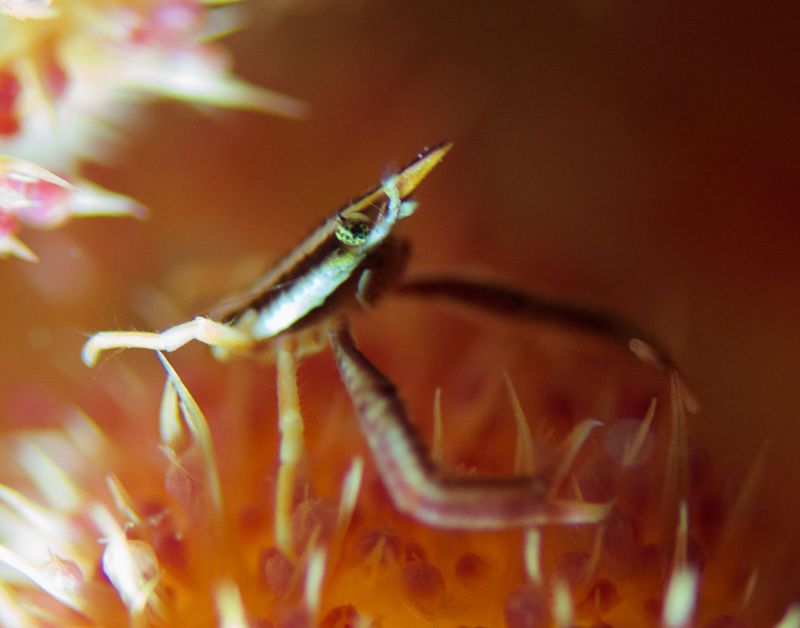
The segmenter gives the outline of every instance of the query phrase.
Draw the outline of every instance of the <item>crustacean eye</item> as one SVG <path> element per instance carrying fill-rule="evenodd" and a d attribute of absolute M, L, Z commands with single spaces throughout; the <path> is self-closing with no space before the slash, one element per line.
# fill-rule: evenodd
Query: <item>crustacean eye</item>
<path fill-rule="evenodd" d="M 336 228 L 335 235 L 339 241 L 348 246 L 359 246 L 363 244 L 367 241 L 371 228 L 371 224 L 366 218 L 340 218 L 341 222 Z"/>

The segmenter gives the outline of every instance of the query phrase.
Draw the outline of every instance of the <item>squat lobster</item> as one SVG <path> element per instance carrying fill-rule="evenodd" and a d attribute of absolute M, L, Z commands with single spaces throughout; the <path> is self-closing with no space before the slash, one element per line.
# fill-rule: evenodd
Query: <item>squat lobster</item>
<path fill-rule="evenodd" d="M 360 424 L 381 477 L 396 507 L 419 521 L 438 527 L 465 529 L 491 529 L 559 523 L 590 523 L 603 519 L 610 505 L 556 498 L 556 493 L 569 465 L 596 422 L 583 421 L 567 439 L 556 475 L 494 478 L 456 477 L 442 473 L 426 452 L 392 383 L 358 350 L 350 334 L 343 310 L 354 301 L 369 305 L 388 289 L 419 296 L 436 295 L 459 300 L 505 314 L 549 320 L 626 343 L 639 356 L 671 368 L 670 358 L 632 324 L 611 315 L 546 300 L 506 287 L 454 279 L 429 279 L 399 284 L 408 256 L 407 244 L 391 235 L 397 223 L 414 212 L 417 204 L 408 197 L 451 148 L 446 143 L 420 154 L 415 161 L 366 194 L 336 212 L 271 269 L 247 292 L 228 300 L 209 314 L 158 333 L 126 332 L 100 332 L 91 337 L 82 350 L 84 362 L 91 367 L 104 349 L 134 347 L 170 352 L 195 339 L 210 346 L 218 357 L 261 349 L 266 342 L 277 338 L 277 365 L 279 385 L 294 376 L 293 344 L 286 340 L 302 329 L 325 329 L 341 376 L 360 419 Z M 291 499 L 294 472 L 300 453 L 281 451 L 281 460 L 289 466 L 279 481 L 279 501 Z M 293 411 L 293 401 L 279 394 L 280 419 Z"/>

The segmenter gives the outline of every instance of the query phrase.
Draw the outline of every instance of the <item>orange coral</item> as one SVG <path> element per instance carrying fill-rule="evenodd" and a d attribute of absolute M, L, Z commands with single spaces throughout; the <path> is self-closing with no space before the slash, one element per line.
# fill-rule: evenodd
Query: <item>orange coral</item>
<path fill-rule="evenodd" d="M 88 375 L 79 365 L 80 331 L 109 327 L 153 329 L 184 319 L 200 302 L 225 294 L 231 276 L 244 280 L 259 272 L 219 262 L 248 252 L 258 265 L 278 255 L 334 204 L 372 177 L 393 153 L 398 159 L 430 136 L 454 139 L 460 150 L 407 228 L 416 246 L 415 267 L 490 266 L 528 286 L 608 304 L 650 323 L 674 350 L 704 409 L 686 417 L 685 434 L 671 408 L 668 385 L 578 341 L 492 319 L 479 329 L 423 305 L 391 300 L 357 325 L 358 338 L 366 353 L 395 381 L 430 443 L 435 389 L 442 388 L 443 459 L 452 469 L 512 470 L 517 427 L 502 373 L 506 369 L 532 430 L 537 464 L 577 419 L 598 415 L 605 423 L 574 468 L 584 497 L 617 495 L 617 507 L 603 527 L 483 534 L 438 532 L 396 515 L 376 477 L 329 355 L 312 357 L 299 364 L 300 401 L 306 426 L 309 490 L 296 496 L 297 530 L 334 530 L 344 477 L 356 454 L 364 458 L 364 477 L 339 560 L 326 557 L 319 606 L 320 622 L 340 627 L 364 616 L 389 626 L 434 623 L 494 626 L 546 617 L 587 625 L 645 625 L 691 621 L 702 627 L 798 625 L 797 482 L 797 388 L 793 383 L 797 301 L 792 126 L 796 89 L 791 55 L 795 18 L 765 6 L 756 18 L 747 7 L 668 7 L 635 3 L 512 3 L 504 10 L 472 4 L 335 6 L 316 1 L 313 11 L 293 13 L 282 29 L 265 19 L 236 42 L 245 72 L 272 80 L 263 58 L 303 58 L 279 75 L 286 89 L 312 99 L 319 117 L 289 130 L 236 116 L 222 128 L 203 127 L 171 110 L 160 110 L 156 126 L 134 142 L 124 172 L 101 173 L 105 184 L 158 202 L 159 221 L 146 235 L 136 225 L 125 238 L 110 238 L 104 224 L 77 224 L 34 244 L 49 272 L 76 297 L 58 303 L 1 267 L 3 289 L 15 299 L 1 309 L 4 447 L 36 442 L 80 487 L 79 496 L 102 503 L 119 526 L 131 516 L 117 508 L 103 477 L 113 471 L 141 519 L 154 519 L 129 535 L 144 580 L 153 572 L 149 544 L 165 577 L 155 584 L 162 608 L 176 608 L 186 619 L 212 623 L 223 606 L 230 625 L 243 619 L 303 623 L 316 600 L 301 593 L 317 578 L 273 545 L 272 504 L 278 447 L 272 370 L 254 364 L 215 364 L 198 348 L 175 356 L 176 367 L 210 421 L 229 531 L 223 556 L 207 550 L 209 536 L 195 533 L 185 511 L 199 487 L 161 452 L 157 423 L 161 378 L 153 357 L 123 355 Z M 97 521 L 74 511 L 64 474 L 52 473 L 46 498 L 6 454 L 2 480 L 46 507 L 53 534 L 38 533 L 30 549 L 51 579 L 78 588 L 88 580 L 93 607 L 117 623 L 129 615 L 113 583 L 101 574 Z M 17 575 L 0 596 L 9 623 L 37 606 L 44 622 L 81 620 Z M 74 417 L 61 435 L 29 431 L 49 424 L 62 406 L 41 392 L 53 388 L 78 398 L 103 430 Z M 620 463 L 654 396 L 658 403 L 638 467 Z M 24 539 L 33 532 L 29 522 L 5 511 L 2 538 Z M 68 273 L 89 258 L 103 270 L 82 291 Z M 56 255 L 74 241 L 84 246 L 84 259 Z M 190 470 L 199 462 L 188 455 L 179 460 Z M 200 273 L 179 264 L 200 259 Z M 10 432 L 14 417 L 28 432 Z M 107 521 L 106 537 L 122 539 Z M 45 537 L 56 557 L 43 555 Z M 78 448 L 103 454 L 76 456 Z"/>

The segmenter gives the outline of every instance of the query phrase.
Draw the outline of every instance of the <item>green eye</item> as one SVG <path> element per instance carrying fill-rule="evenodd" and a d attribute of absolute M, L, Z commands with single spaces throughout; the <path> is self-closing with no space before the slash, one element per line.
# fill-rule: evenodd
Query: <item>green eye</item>
<path fill-rule="evenodd" d="M 363 244 L 367 241 L 371 227 L 370 223 L 364 220 L 354 219 L 345 219 L 337 227 L 335 233 L 338 240 L 348 246 L 358 246 Z"/>

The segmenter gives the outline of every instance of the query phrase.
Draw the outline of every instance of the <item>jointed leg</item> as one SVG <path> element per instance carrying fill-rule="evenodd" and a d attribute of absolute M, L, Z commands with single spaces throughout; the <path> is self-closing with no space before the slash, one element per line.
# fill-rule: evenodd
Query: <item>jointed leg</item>
<path fill-rule="evenodd" d="M 500 529 L 518 526 L 526 527 L 545 524 L 590 523 L 599 521 L 608 513 L 610 505 L 563 500 L 555 497 L 552 478 L 542 475 L 495 478 L 455 477 L 444 475 L 431 460 L 411 423 L 392 383 L 358 350 L 345 324 L 341 321 L 329 328 L 329 337 L 340 374 L 358 414 L 361 427 L 384 484 L 397 508 L 423 523 L 438 527 L 460 529 Z M 565 458 L 559 465 L 559 475 L 563 475 L 562 467 L 569 463 L 592 427 L 581 423 L 568 439 Z"/>
<path fill-rule="evenodd" d="M 555 301 L 510 286 L 466 278 L 450 277 L 433 277 L 406 281 L 396 290 L 397 294 L 422 297 L 440 297 L 464 303 L 468 305 L 510 317 L 531 319 L 552 323 L 603 337 L 626 347 L 639 358 L 670 371 L 675 370 L 674 362 L 667 351 L 649 334 L 634 323 L 615 313 L 595 310 L 572 303 Z"/>
<path fill-rule="evenodd" d="M 280 443 L 279 452 L 279 465 L 276 489 L 275 508 L 275 544 L 287 556 L 294 557 L 296 553 L 292 536 L 292 526 L 291 521 L 298 468 L 302 461 L 304 448 L 303 431 L 303 422 L 300 408 L 296 377 L 295 346 L 292 338 L 281 336 L 276 339 L 276 362 Z"/>
<path fill-rule="evenodd" d="M 100 353 L 105 350 L 119 348 L 140 348 L 168 352 L 176 350 L 192 340 L 196 340 L 223 351 L 230 350 L 246 350 L 254 344 L 250 335 L 236 328 L 202 317 L 197 317 L 190 321 L 171 327 L 160 333 L 144 332 L 100 332 L 92 336 L 83 347 L 82 358 L 85 364 L 92 367 L 96 362 Z"/>

